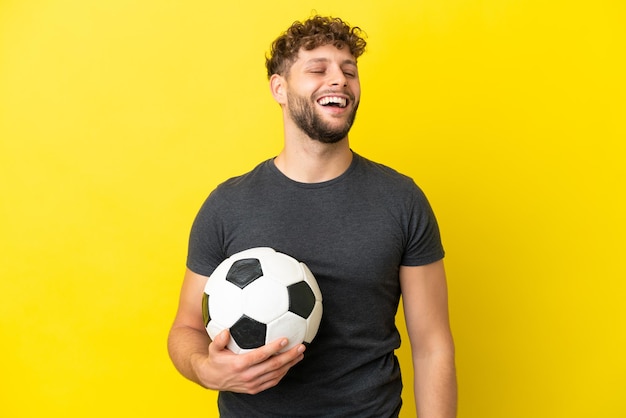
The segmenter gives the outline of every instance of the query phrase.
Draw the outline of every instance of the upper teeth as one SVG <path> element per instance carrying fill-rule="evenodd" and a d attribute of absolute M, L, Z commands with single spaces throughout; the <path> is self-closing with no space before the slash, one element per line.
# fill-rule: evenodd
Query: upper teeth
<path fill-rule="evenodd" d="M 347 99 L 341 97 L 335 96 L 327 96 L 322 98 L 317 102 L 321 105 L 326 105 L 332 103 L 337 104 L 341 107 L 345 107 L 347 104 Z"/>

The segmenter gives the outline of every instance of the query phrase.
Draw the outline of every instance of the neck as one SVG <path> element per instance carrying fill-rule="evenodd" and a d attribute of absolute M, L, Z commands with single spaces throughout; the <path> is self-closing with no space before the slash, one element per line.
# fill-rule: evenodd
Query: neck
<path fill-rule="evenodd" d="M 275 165 L 281 172 L 292 180 L 304 183 L 317 183 L 331 180 L 341 175 L 347 170 L 351 163 L 353 156 L 349 146 L 349 142 L 347 137 L 337 143 L 331 144 L 327 144 L 316 141 L 307 137 L 285 141 L 285 146 L 275 160 Z"/>

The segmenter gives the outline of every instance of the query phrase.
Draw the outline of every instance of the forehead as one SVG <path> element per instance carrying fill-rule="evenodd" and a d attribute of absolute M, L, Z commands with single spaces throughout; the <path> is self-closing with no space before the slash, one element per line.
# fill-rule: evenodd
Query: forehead
<path fill-rule="evenodd" d="M 303 66 L 318 63 L 336 63 L 342 65 L 357 65 L 356 60 L 350 52 L 349 48 L 345 47 L 340 49 L 331 44 L 320 46 L 311 50 L 307 50 L 302 47 L 298 53 L 297 59 L 294 62 L 294 66 L 296 65 Z"/>

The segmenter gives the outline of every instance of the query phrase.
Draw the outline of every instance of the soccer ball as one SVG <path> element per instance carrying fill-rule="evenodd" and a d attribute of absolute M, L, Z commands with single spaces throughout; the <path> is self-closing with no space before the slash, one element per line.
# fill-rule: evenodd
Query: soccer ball
<path fill-rule="evenodd" d="M 317 334 L 322 314 L 322 295 L 315 278 L 306 265 L 287 255 L 266 247 L 257 247 L 237 253 L 223 261 L 215 270 L 208 280 L 204 289 L 202 304 L 204 325 L 212 340 L 224 329 L 230 329 L 231 338 L 227 347 L 235 353 L 243 353 L 285 336 L 290 342 L 281 351 L 285 351 L 301 343 L 309 344 Z"/>

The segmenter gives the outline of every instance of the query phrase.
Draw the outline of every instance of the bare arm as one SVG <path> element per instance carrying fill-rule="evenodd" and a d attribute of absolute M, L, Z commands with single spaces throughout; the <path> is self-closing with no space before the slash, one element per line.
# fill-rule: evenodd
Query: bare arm
<path fill-rule="evenodd" d="M 456 418 L 457 400 L 457 390 L 454 354 L 454 345 L 449 324 L 447 286 L 443 260 L 428 265 L 415 267 L 401 266 L 400 277 L 405 317 L 411 345 L 414 374 L 414 394 L 419 418 Z"/>
<path fill-rule="evenodd" d="M 245 354 L 235 354 L 226 348 L 230 336 L 227 330 L 218 335 L 214 341 L 210 340 L 204 327 L 201 304 L 203 289 L 208 278 L 187 270 L 182 286 L 178 310 L 168 337 L 168 349 L 171 360 L 180 373 L 187 378 L 206 388 L 254 394 L 274 386 L 278 383 L 291 367 L 303 358 L 304 345 L 299 345 L 283 353 L 278 353 L 287 343 L 286 338 L 278 340 Z"/>

